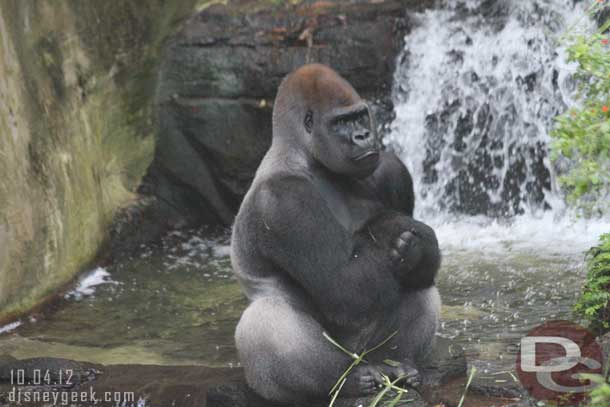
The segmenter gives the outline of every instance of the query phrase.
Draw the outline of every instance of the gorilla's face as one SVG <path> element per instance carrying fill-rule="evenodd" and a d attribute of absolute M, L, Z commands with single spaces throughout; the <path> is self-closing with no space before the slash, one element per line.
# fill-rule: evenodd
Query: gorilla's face
<path fill-rule="evenodd" d="M 299 148 L 303 148 L 316 162 L 334 173 L 350 177 L 364 178 L 373 173 L 378 166 L 381 147 L 371 113 L 368 106 L 349 83 L 329 67 L 318 64 L 310 64 L 302 67 L 286 77 L 280 86 L 274 105 L 273 118 L 274 125 L 273 138 L 281 143 L 286 143 L 294 148 L 297 143 Z"/>
<path fill-rule="evenodd" d="M 324 166 L 334 172 L 346 176 L 362 178 L 372 174 L 379 164 L 380 144 L 371 113 L 365 102 L 359 102 L 347 107 L 340 107 L 330 110 L 326 114 L 322 114 L 317 123 L 314 123 L 314 118 L 305 117 L 305 127 L 313 127 L 312 148 L 314 157 Z"/>

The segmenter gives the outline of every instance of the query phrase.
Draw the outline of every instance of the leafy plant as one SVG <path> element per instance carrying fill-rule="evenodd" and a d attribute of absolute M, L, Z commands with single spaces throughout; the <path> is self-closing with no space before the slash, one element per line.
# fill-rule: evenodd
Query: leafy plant
<path fill-rule="evenodd" d="M 557 163 L 563 156 L 569 160 L 568 168 L 559 179 L 561 185 L 568 193 L 568 200 L 585 211 L 588 216 L 595 211 L 603 212 L 608 209 L 610 185 L 610 51 L 609 37 L 610 19 L 593 35 L 574 34 L 573 28 L 569 29 L 563 38 L 569 41 L 568 60 L 577 64 L 575 79 L 578 83 L 577 106 L 570 109 L 564 114 L 556 118 L 556 127 L 551 133 L 551 158 Z M 610 234 L 601 235 L 599 246 L 591 249 L 587 258 L 587 276 L 582 295 L 575 306 L 575 311 L 591 323 L 592 328 L 599 331 L 610 331 Z M 583 379 L 587 379 L 599 385 L 589 393 L 590 399 L 588 407 L 610 407 L 610 384 L 607 370 L 604 375 L 583 375 Z M 605 9 L 609 7 L 607 0 L 595 0 L 589 10 L 590 15 L 602 15 Z"/>
<path fill-rule="evenodd" d="M 589 380 L 594 383 L 599 385 L 589 393 L 590 400 L 588 406 L 589 407 L 606 407 L 610 406 L 610 383 L 608 383 L 608 380 L 601 375 L 595 375 L 583 374 L 581 378 Z"/>
<path fill-rule="evenodd" d="M 598 385 L 593 390 L 589 392 L 589 402 L 586 407 L 606 407 L 610 406 L 610 379 L 609 374 L 610 364 L 610 360 L 607 360 L 603 374 L 578 374 L 580 380 L 588 380 L 592 383 Z"/>
<path fill-rule="evenodd" d="M 601 236 L 599 246 L 592 248 L 588 254 L 587 265 L 588 272 L 582 295 L 575 307 L 575 311 L 590 322 L 592 328 L 598 331 L 610 331 L 610 233 Z"/>
<path fill-rule="evenodd" d="M 570 109 L 564 114 L 557 117 L 555 129 L 550 133 L 553 140 L 551 144 L 551 158 L 556 162 L 565 156 L 569 162 L 567 171 L 558 180 L 568 193 L 568 200 L 590 213 L 594 210 L 605 211 L 608 207 L 607 195 L 610 190 L 610 46 L 607 32 L 610 27 L 610 19 L 593 35 L 573 34 L 571 29 L 564 37 L 569 45 L 567 49 L 568 60 L 577 64 L 577 70 L 574 77 L 578 85 L 577 99 L 578 105 Z M 596 1 L 588 12 L 594 14 L 609 6 L 602 1 Z"/>

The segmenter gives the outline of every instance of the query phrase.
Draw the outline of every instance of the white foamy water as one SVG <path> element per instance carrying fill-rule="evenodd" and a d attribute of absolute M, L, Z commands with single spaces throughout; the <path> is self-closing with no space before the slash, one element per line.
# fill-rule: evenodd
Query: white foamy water
<path fill-rule="evenodd" d="M 610 231 L 610 219 L 585 220 L 574 216 L 566 206 L 557 182 L 556 171 L 548 156 L 549 133 L 555 116 L 565 111 L 573 102 L 574 83 L 570 80 L 575 67 L 567 63 L 559 39 L 566 29 L 578 23 L 578 30 L 589 30 L 594 25 L 586 16 L 583 3 L 574 6 L 572 0 L 495 1 L 470 0 L 447 2 L 447 6 L 413 15 L 419 25 L 405 39 L 406 46 L 396 65 L 394 98 L 397 116 L 386 142 L 395 149 L 412 174 L 416 193 L 416 216 L 435 228 L 443 250 L 482 250 L 487 254 L 503 254 L 509 251 L 530 252 L 546 256 L 560 253 L 567 256 L 580 254 L 596 243 L 599 234 Z"/>
<path fill-rule="evenodd" d="M 167 235 L 163 240 L 163 246 L 170 253 L 165 256 L 164 266 L 169 270 L 179 270 L 185 268 L 190 268 L 203 271 L 207 269 L 209 264 L 227 261 L 230 254 L 230 247 L 228 244 L 230 238 L 230 234 L 224 234 L 212 237 L 204 230 L 198 231 L 191 231 L 186 234 L 179 232 L 173 232 Z M 207 273 L 203 277 L 210 277 Z M 150 251 L 145 254 L 149 255 Z"/>
<path fill-rule="evenodd" d="M 528 215 L 519 216 L 513 219 L 508 223 L 484 217 L 471 217 L 438 222 L 432 221 L 431 225 L 435 228 L 441 248 L 445 254 L 454 252 L 476 250 L 490 256 L 504 256 L 512 252 L 517 252 L 521 254 L 531 254 L 541 258 L 558 256 L 576 258 L 581 257 L 589 249 L 598 243 L 598 238 L 601 234 L 610 232 L 610 222 L 595 220 L 589 221 L 582 219 L 573 219 L 568 216 L 557 220 L 552 213 L 547 213 L 542 216 L 534 218 Z"/>
<path fill-rule="evenodd" d="M 22 323 L 21 321 L 16 321 L 11 323 L 10 323 L 3 326 L 0 326 L 0 334 L 11 332 L 23 324 Z"/>
<path fill-rule="evenodd" d="M 97 287 L 103 284 L 119 284 L 112 280 L 110 273 L 101 267 L 97 267 L 97 268 L 81 277 L 77 286 L 75 289 L 66 294 L 66 298 L 71 298 L 80 299 L 85 296 L 90 296 L 94 294 Z"/>

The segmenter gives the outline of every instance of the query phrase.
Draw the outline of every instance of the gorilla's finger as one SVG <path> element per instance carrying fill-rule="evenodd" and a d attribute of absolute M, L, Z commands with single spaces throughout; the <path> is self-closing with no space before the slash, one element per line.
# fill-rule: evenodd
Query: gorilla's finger
<path fill-rule="evenodd" d="M 375 391 L 376 385 L 376 384 L 372 375 L 365 375 L 360 378 L 360 386 L 359 386 L 361 390 L 364 394 L 370 394 L 370 393 Z"/>
<path fill-rule="evenodd" d="M 408 375 L 406 371 L 401 367 L 397 367 L 393 372 L 393 378 L 394 380 L 399 378 L 400 377 L 407 377 Z"/>
<path fill-rule="evenodd" d="M 414 386 L 418 385 L 421 381 L 422 380 L 418 377 L 420 376 L 407 376 L 406 378 L 405 376 L 404 382 L 409 385 Z"/>
<path fill-rule="evenodd" d="M 392 249 L 390 253 L 390 254 L 395 260 L 400 261 L 404 261 L 403 257 L 400 254 L 396 249 Z"/>
<path fill-rule="evenodd" d="M 422 379 L 420 374 L 417 370 L 412 368 L 408 368 L 406 374 L 405 382 L 409 385 L 413 387 L 417 387 L 421 385 L 421 383 Z"/>
<path fill-rule="evenodd" d="M 381 384 L 383 383 L 383 379 L 382 374 L 376 369 L 372 371 L 373 377 L 376 384 Z"/>
<path fill-rule="evenodd" d="M 417 238 L 411 236 L 406 242 L 402 237 L 398 239 L 397 244 L 397 248 L 398 252 L 402 254 L 404 258 L 405 257 L 414 257 L 418 256 L 421 251 Z M 406 232 L 409 233 L 411 232 Z"/>
<path fill-rule="evenodd" d="M 365 375 L 360 378 L 360 382 L 363 384 L 367 384 L 367 385 L 372 383 L 373 385 L 375 382 L 375 380 L 373 376 L 371 375 Z"/>
<path fill-rule="evenodd" d="M 377 389 L 376 390 L 376 385 L 371 385 L 362 388 L 362 393 L 365 395 L 370 395 L 376 393 Z"/>
<path fill-rule="evenodd" d="M 409 230 L 402 233 L 401 232 L 400 239 L 401 239 L 405 241 L 414 241 L 416 236 L 417 235 L 410 230 Z"/>
<path fill-rule="evenodd" d="M 407 250 L 413 243 L 413 238 L 411 237 L 401 235 L 396 239 L 395 246 L 396 247 L 401 251 Z M 405 232 L 408 233 L 410 232 Z"/>

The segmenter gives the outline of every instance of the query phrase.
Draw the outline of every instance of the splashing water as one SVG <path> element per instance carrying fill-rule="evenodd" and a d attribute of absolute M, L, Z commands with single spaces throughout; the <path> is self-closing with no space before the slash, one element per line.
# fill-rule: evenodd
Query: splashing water
<path fill-rule="evenodd" d="M 510 241 L 538 248 L 552 243 L 555 250 L 558 245 L 569 252 L 580 253 L 595 243 L 599 234 L 610 229 L 610 222 L 597 220 L 588 222 L 571 217 L 557 186 L 555 170 L 548 156 L 549 135 L 555 117 L 573 103 L 574 84 L 570 77 L 575 67 L 567 63 L 558 37 L 577 22 L 587 30 L 594 26 L 586 15 L 584 4 L 574 4 L 573 0 L 501 1 L 452 1 L 444 8 L 426 11 L 413 16 L 418 26 L 405 39 L 406 46 L 398 61 L 394 93 L 397 117 L 386 142 L 397 151 L 413 175 L 416 192 L 416 215 L 437 227 L 441 244 L 452 247 L 492 246 L 502 250 Z"/>
<path fill-rule="evenodd" d="M 81 277 L 76 288 L 65 294 L 65 298 L 72 298 L 79 300 L 84 297 L 93 295 L 97 287 L 104 284 L 118 284 L 116 281 L 112 281 L 110 273 L 105 269 L 101 267 L 97 267 L 97 268 Z"/>

